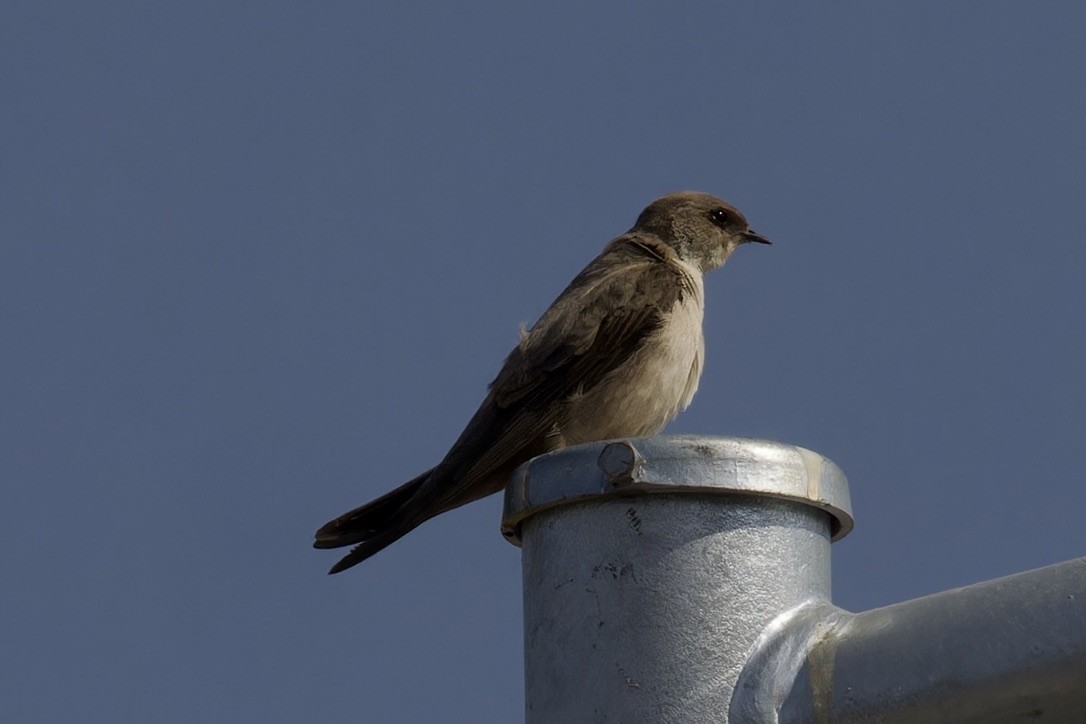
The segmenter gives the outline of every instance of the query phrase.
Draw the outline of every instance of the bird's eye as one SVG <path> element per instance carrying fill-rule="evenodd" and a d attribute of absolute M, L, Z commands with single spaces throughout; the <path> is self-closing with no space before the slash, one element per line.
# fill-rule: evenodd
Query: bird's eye
<path fill-rule="evenodd" d="M 731 214 L 725 209 L 719 208 L 710 212 L 710 218 L 714 224 L 722 228 L 727 227 L 733 220 Z"/>

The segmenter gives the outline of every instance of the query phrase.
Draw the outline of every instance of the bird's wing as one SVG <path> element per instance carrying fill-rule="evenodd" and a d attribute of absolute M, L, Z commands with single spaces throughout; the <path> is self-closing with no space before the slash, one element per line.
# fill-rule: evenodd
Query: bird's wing
<path fill-rule="evenodd" d="M 662 323 L 665 315 L 686 294 L 694 293 L 695 283 L 679 265 L 667 262 L 667 249 L 628 237 L 620 237 L 576 277 L 510 354 L 490 388 L 489 395 L 427 484 L 428 492 L 448 505 L 461 504 L 468 493 L 480 491 L 479 480 L 491 480 L 532 456 L 548 451 L 548 435 L 561 420 L 566 402 L 573 395 L 588 391 L 627 361 Z M 492 482 L 495 490 L 505 483 L 503 479 Z"/>
<path fill-rule="evenodd" d="M 684 294 L 693 292 L 694 283 L 679 265 L 667 262 L 664 254 L 668 249 L 620 236 L 572 282 L 507 358 L 491 389 L 499 409 L 537 401 L 550 402 L 580 391 L 588 391 L 627 360 L 662 323 L 664 316 Z"/>

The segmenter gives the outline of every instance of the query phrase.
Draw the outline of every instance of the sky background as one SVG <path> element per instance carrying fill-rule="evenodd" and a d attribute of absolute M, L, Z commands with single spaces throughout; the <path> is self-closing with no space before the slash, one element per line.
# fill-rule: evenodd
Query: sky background
<path fill-rule="evenodd" d="M 733 201 L 775 246 L 745 247 L 707 280 L 706 363 L 698 397 L 668 432 L 766 438 L 807 446 L 835 460 L 849 476 L 857 529 L 834 547 L 835 603 L 854 612 L 1086 554 L 1086 382 L 1086 203 L 1086 5 L 1079 3 L 760 3 L 269 3 L 5 3 L 0 14 L 0 254 L 0 701 L 10 722 L 512 722 L 523 718 L 520 552 L 499 536 L 500 495 L 437 518 L 348 574 L 325 576 L 338 554 L 309 548 L 316 526 L 436 464 L 477 405 L 524 322 L 532 323 L 568 281 L 654 197 L 682 188 L 711 192 Z"/>

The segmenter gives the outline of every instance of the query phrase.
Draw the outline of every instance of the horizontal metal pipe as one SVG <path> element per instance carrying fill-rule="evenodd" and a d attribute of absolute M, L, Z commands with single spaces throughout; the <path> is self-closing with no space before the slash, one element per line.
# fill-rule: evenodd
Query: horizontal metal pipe
<path fill-rule="evenodd" d="M 787 688 L 779 714 L 780 722 L 880 722 L 886 724 L 1042 722 L 1086 722 L 1086 557 L 857 614 L 822 609 L 817 615 L 822 624 L 811 627 L 809 617 L 784 635 L 805 638 L 810 644 L 796 677 Z"/>

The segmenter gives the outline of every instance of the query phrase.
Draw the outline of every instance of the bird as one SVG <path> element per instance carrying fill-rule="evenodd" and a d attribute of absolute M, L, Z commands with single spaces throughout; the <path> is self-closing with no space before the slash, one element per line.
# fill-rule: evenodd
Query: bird
<path fill-rule="evenodd" d="M 326 523 L 316 531 L 314 547 L 320 549 L 356 546 L 328 571 L 332 575 L 360 563 L 435 516 L 502 490 L 516 467 L 536 456 L 572 445 L 602 440 L 655 435 L 692 401 L 703 369 L 704 273 L 722 266 L 738 247 L 749 242 L 772 243 L 753 231 L 742 213 L 732 205 L 709 194 L 687 191 L 656 198 L 640 214 L 631 230 L 612 240 L 572 281 L 529 330 L 521 329 L 519 342 L 508 355 L 481 404 L 445 457 L 434 467 L 385 494 Z"/>

